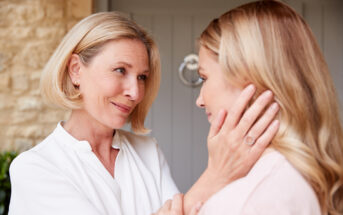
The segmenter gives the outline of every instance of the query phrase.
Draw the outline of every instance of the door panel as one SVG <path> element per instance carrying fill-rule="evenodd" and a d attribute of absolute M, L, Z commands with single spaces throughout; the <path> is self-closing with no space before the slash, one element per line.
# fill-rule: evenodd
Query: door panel
<path fill-rule="evenodd" d="M 343 43 L 343 14 L 342 16 L 343 8 L 343 2 L 334 2 L 336 3 L 327 4 L 323 6 L 323 45 L 324 55 L 326 59 L 338 92 L 340 97 L 341 104 L 343 104 Z M 341 107 L 341 112 L 343 116 L 343 110 Z"/>

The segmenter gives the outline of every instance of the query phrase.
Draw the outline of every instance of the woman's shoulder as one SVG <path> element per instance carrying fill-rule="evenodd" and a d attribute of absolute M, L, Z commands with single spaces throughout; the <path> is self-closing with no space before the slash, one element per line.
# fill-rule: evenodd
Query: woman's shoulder
<path fill-rule="evenodd" d="M 46 144 L 50 141 L 46 139 L 36 146 L 35 146 L 29 150 L 26 151 L 19 154 L 13 161 L 10 166 L 10 172 L 11 178 L 20 178 L 25 179 L 23 178 L 31 176 L 34 177 L 35 175 L 38 177 L 40 173 L 44 172 L 48 169 L 53 169 L 50 167 L 53 167 L 47 158 L 51 158 L 52 155 L 53 157 L 53 149 L 48 149 L 50 145 L 51 144 Z"/>
<path fill-rule="evenodd" d="M 28 150 L 20 153 L 13 161 L 11 166 L 14 166 L 21 165 L 21 163 L 33 163 L 37 161 L 40 162 L 45 159 L 41 155 L 49 154 L 48 153 L 49 151 L 53 151 L 54 143 L 53 135 L 51 133 L 50 135 L 46 137 L 43 141 L 34 146 Z"/>
<path fill-rule="evenodd" d="M 58 169 L 58 167 L 64 167 L 68 162 L 68 150 L 63 147 L 62 141 L 59 141 L 56 137 L 56 129 L 41 142 L 35 146 L 28 150 L 21 153 L 15 158 L 11 164 L 10 169 L 11 174 L 27 174 L 31 173 L 33 174 L 37 174 L 37 172 L 42 171 L 46 172 L 48 170 L 54 171 Z"/>
<path fill-rule="evenodd" d="M 292 214 L 292 211 L 298 214 L 320 214 L 319 205 L 315 194 L 312 188 L 306 180 L 302 176 L 287 160 L 283 155 L 276 151 L 273 151 L 261 158 L 254 166 L 247 176 L 236 181 L 228 185 L 212 197 L 209 201 L 208 207 L 204 207 L 207 214 L 212 214 L 208 211 L 216 210 L 216 214 L 225 214 L 229 212 L 232 214 L 280 214 L 279 211 L 284 211 L 283 214 Z"/>
<path fill-rule="evenodd" d="M 272 156 L 279 160 L 270 173 L 260 180 L 260 183 L 256 184 L 254 189 L 247 196 L 245 203 L 242 210 L 242 214 L 274 214 L 279 211 L 285 211 L 281 214 L 296 214 L 303 215 L 307 214 L 320 215 L 320 208 L 318 200 L 314 191 L 311 186 L 298 170 L 294 168 L 292 164 L 282 155 L 278 152 L 274 152 Z M 268 163 L 273 161 L 273 159 L 267 159 L 263 162 L 268 162 L 264 165 L 272 165 Z M 262 168 L 257 171 L 262 172 Z"/>

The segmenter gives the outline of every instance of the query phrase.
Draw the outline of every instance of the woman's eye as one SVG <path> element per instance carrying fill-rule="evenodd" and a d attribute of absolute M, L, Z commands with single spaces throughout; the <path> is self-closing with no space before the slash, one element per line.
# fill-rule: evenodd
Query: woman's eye
<path fill-rule="evenodd" d="M 199 77 L 199 79 L 203 82 L 207 81 L 206 80 L 206 78 L 204 77 Z"/>
<path fill-rule="evenodd" d="M 147 79 L 147 75 L 139 75 L 138 77 L 138 81 L 139 80 L 145 81 Z"/>
<path fill-rule="evenodd" d="M 122 74 L 125 74 L 125 68 L 117 68 L 113 70 L 116 72 L 118 72 Z"/>

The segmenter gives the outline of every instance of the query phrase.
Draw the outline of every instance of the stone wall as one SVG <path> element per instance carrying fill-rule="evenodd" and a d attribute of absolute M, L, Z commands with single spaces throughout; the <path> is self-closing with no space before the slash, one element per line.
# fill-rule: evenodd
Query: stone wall
<path fill-rule="evenodd" d="M 78 21 L 88 15 L 92 13 L 92 0 L 0 0 L 0 150 L 7 150 L 12 149 L 20 151 L 25 150 L 40 142 L 43 139 L 54 129 L 58 121 L 68 118 L 68 111 L 55 108 L 49 107 L 43 103 L 39 93 L 39 80 L 42 69 L 52 53 L 68 30 Z"/>

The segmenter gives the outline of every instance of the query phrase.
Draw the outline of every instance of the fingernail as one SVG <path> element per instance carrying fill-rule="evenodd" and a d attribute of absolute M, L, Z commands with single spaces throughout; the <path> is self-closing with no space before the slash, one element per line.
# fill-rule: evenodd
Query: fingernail
<path fill-rule="evenodd" d="M 249 91 L 254 90 L 255 90 L 255 86 L 253 84 L 249 84 L 247 87 L 247 88 Z"/>
<path fill-rule="evenodd" d="M 270 110 L 274 110 L 273 111 L 278 109 L 278 104 L 275 102 L 270 106 Z"/>
<path fill-rule="evenodd" d="M 270 97 L 272 94 L 273 93 L 269 90 L 268 90 L 264 92 L 263 95 L 263 96 L 267 97 Z"/>
<path fill-rule="evenodd" d="M 272 126 L 278 126 L 279 124 L 279 120 L 274 120 L 272 124 Z"/>

